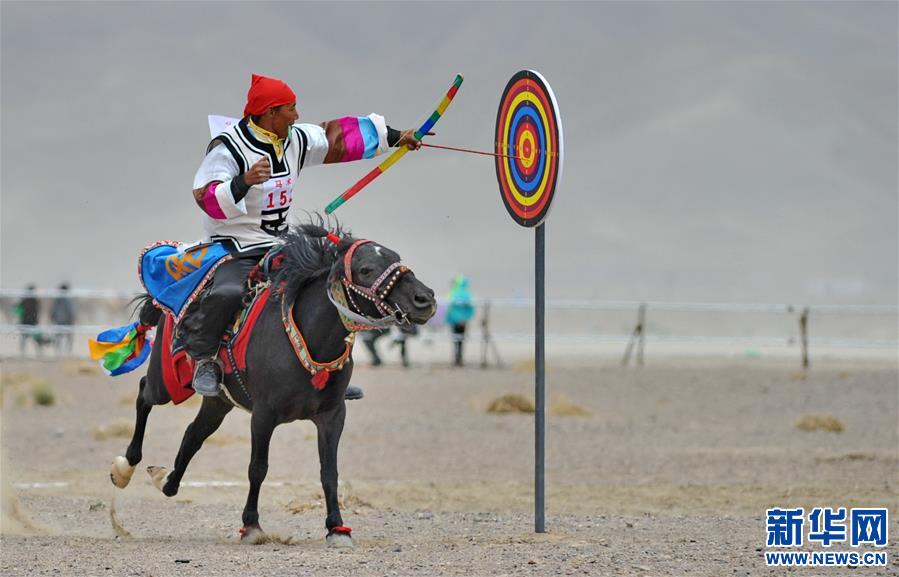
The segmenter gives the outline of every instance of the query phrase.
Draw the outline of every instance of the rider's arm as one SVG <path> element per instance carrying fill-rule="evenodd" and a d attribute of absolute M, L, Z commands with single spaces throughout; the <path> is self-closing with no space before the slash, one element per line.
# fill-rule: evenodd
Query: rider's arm
<path fill-rule="evenodd" d="M 387 125 L 387 140 L 388 146 L 392 147 L 396 147 L 401 137 L 402 132 Z"/>
<path fill-rule="evenodd" d="M 387 142 L 390 147 L 408 146 L 414 150 L 418 150 L 422 144 L 415 138 L 415 130 L 411 129 L 402 131 L 387 126 Z M 429 135 L 435 134 L 433 132 L 426 133 Z"/>
<path fill-rule="evenodd" d="M 218 144 L 211 149 L 204 159 L 194 178 L 193 191 L 194 198 L 198 206 L 210 217 L 219 220 L 223 220 L 246 214 L 246 209 L 244 198 L 250 187 L 246 182 L 238 164 L 228 151 L 224 144 Z"/>
<path fill-rule="evenodd" d="M 350 116 L 324 122 L 319 125 L 307 124 L 295 125 L 296 129 L 302 132 L 306 146 L 306 152 L 303 161 L 303 167 L 372 158 L 389 150 L 387 126 L 382 116 L 373 114 L 363 117 Z"/>

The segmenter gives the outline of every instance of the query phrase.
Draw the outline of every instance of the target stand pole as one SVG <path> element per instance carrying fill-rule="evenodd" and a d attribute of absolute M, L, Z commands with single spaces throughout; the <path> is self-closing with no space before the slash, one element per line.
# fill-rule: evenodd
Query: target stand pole
<path fill-rule="evenodd" d="M 545 377 L 545 344 L 544 340 L 545 314 L 545 223 L 536 226 L 535 234 L 535 387 L 535 533 L 545 533 Z"/>
<path fill-rule="evenodd" d="M 513 75 L 507 84 L 500 99 L 494 136 L 495 158 L 494 162 L 501 199 L 510 216 L 519 225 L 535 229 L 535 533 L 545 532 L 545 318 L 545 221 L 561 174 L 564 155 L 562 124 L 554 94 L 543 76 L 534 70 L 521 70 Z M 508 159 L 512 155 L 518 157 L 513 161 Z"/>

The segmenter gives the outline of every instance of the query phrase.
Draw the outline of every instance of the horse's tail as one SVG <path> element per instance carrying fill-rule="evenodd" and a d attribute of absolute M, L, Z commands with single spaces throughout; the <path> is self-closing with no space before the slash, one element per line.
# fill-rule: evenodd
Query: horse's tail
<path fill-rule="evenodd" d="M 129 304 L 134 305 L 132 311 L 132 318 L 136 313 L 140 324 L 150 326 L 156 326 L 158 323 L 163 311 L 154 304 L 152 296 L 145 292 L 131 300 Z"/>

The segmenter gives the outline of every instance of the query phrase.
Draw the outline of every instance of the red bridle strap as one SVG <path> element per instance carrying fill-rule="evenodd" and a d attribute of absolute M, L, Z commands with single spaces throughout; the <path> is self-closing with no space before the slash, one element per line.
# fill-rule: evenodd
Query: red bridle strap
<path fill-rule="evenodd" d="M 352 307 L 356 308 L 357 312 L 361 311 L 352 296 L 353 292 L 364 296 L 371 301 L 379 312 L 385 316 L 393 316 L 398 312 L 405 318 L 405 313 L 387 303 L 386 298 L 402 275 L 410 270 L 399 262 L 392 263 L 369 288 L 354 283 L 352 276 L 351 266 L 354 253 L 358 247 L 371 241 L 362 239 L 354 242 L 346 252 L 344 260 L 344 268 L 345 276 L 342 282 L 347 291 L 348 300 Z M 386 281 L 386 287 L 380 288 Z"/>
<path fill-rule="evenodd" d="M 372 242 L 368 240 L 362 239 L 354 242 L 347 251 L 344 258 L 345 278 L 349 283 L 353 284 L 351 268 L 352 258 L 355 251 L 361 245 Z"/>

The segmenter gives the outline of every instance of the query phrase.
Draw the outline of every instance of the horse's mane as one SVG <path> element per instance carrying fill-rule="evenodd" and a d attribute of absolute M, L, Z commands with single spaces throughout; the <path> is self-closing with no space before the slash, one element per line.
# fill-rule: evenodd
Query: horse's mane
<path fill-rule="evenodd" d="M 307 223 L 292 226 L 281 238 L 283 245 L 280 253 L 284 257 L 274 276 L 273 281 L 276 286 L 284 286 L 283 296 L 290 302 L 294 300 L 298 291 L 308 283 L 330 272 L 333 265 L 338 261 L 353 242 L 350 232 L 344 229 L 336 219 L 327 221 L 318 213 L 311 213 Z M 335 245 L 326 238 L 330 231 L 341 238 L 340 245 Z"/>

